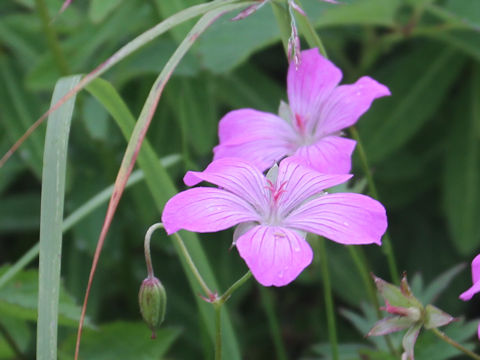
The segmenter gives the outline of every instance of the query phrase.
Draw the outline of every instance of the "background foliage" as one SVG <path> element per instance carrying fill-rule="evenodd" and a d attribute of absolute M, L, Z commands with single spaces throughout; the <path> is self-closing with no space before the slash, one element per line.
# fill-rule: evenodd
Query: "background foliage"
<path fill-rule="evenodd" d="M 480 2 L 469 0 L 352 0 L 333 5 L 314 0 L 303 0 L 302 5 L 320 35 L 331 58 L 344 72 L 344 82 L 352 82 L 365 73 L 390 87 L 393 96 L 378 100 L 357 125 L 383 202 L 387 208 L 394 251 L 401 269 L 416 277 L 416 289 L 424 289 L 440 274 L 474 257 L 480 245 Z M 148 133 L 152 159 L 176 154 L 168 169 L 170 180 L 182 190 L 181 178 L 187 169 L 202 169 L 211 159 L 218 121 L 229 110 L 246 106 L 274 113 L 285 94 L 287 64 L 272 8 L 268 5 L 239 23 L 228 21 L 234 14 L 225 15 L 201 36 L 175 72 L 165 90 Z M 0 151 L 2 155 L 48 107 L 56 81 L 62 76 L 89 72 L 121 46 L 175 12 L 203 1 L 197 0 L 95 0 L 75 2 L 48 27 L 44 24 L 61 8 L 62 0 L 16 0 L 0 2 Z M 198 315 L 197 306 L 173 246 L 166 236 L 155 234 L 153 256 L 156 271 L 168 292 L 168 314 L 157 341 L 150 341 L 148 329 L 140 323 L 136 292 L 145 274 L 142 237 L 150 224 L 159 221 L 161 205 L 175 188 L 159 180 L 155 191 L 139 179 L 126 191 L 109 233 L 92 290 L 82 354 L 87 359 L 153 359 L 165 355 L 179 359 L 211 357 L 212 346 L 204 319 Z M 120 126 L 136 119 L 154 80 L 194 22 L 181 25 L 137 51 L 103 76 L 110 84 L 96 83 L 78 95 L 72 121 L 66 172 L 64 209 L 66 218 L 113 183 L 126 145 Z M 227 306 L 243 359 L 272 358 L 271 347 L 281 348 L 275 329 L 278 321 L 281 340 L 289 358 L 328 358 L 326 326 L 318 263 L 313 265 L 288 287 L 262 289 L 253 281 L 236 293 Z M 46 130 L 41 126 L 0 171 L 0 276 L 39 240 L 42 163 Z M 62 279 L 59 327 L 59 357 L 72 359 L 78 304 L 83 298 L 91 261 L 106 209 L 105 201 L 99 206 L 87 205 L 82 219 L 67 227 L 63 222 Z M 10 359 L 21 353 L 24 358 L 34 358 L 38 281 L 36 261 L 7 281 L 0 277 L 0 359 Z M 367 295 L 346 248 L 330 242 L 328 252 L 337 308 L 347 308 L 351 315 L 339 316 L 343 358 L 358 358 L 359 347 L 373 359 L 383 356 L 351 326 L 348 319 L 357 319 L 356 326 L 366 333 L 376 319 L 368 316 Z M 230 251 L 231 231 L 199 236 L 221 290 L 225 289 L 247 269 L 234 249 Z M 464 305 L 456 297 L 471 284 L 468 269 L 455 271 L 455 280 L 438 299 L 438 305 L 453 315 L 466 314 L 469 319 L 478 315 L 478 299 Z M 441 359 L 452 355 L 427 334 L 418 341 L 418 359 Z M 380 248 L 371 246 L 366 251 L 373 272 L 388 280 L 386 264 Z M 451 336 L 462 342 L 475 330 L 476 323 L 451 326 Z M 357 160 L 354 169 L 357 181 L 364 176 Z"/>

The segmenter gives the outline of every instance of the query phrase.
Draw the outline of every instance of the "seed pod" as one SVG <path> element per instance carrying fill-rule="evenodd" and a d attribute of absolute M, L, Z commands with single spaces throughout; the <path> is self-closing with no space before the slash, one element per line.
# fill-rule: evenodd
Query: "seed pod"
<path fill-rule="evenodd" d="M 160 281 L 155 277 L 147 277 L 142 283 L 139 293 L 139 304 L 141 313 L 144 320 L 152 331 L 152 339 L 156 338 L 155 330 L 164 320 L 166 310 L 167 296 L 164 288 Z"/>

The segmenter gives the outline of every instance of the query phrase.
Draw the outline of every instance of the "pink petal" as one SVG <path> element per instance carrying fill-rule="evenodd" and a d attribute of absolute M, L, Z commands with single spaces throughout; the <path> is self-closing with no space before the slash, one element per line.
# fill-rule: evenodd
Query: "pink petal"
<path fill-rule="evenodd" d="M 293 211 L 284 221 L 284 226 L 318 234 L 336 242 L 348 245 L 367 244 L 375 243 L 381 245 L 381 236 L 385 233 L 387 226 L 387 221 L 385 209 L 381 203 L 365 195 L 350 193 L 339 193 L 337 194 L 328 194 L 311 200 L 305 203 Z"/>
<path fill-rule="evenodd" d="M 472 282 L 475 283 L 479 282 L 480 280 L 480 254 L 476 256 L 472 262 Z"/>
<path fill-rule="evenodd" d="M 466 301 L 470 300 L 476 293 L 480 292 L 480 281 L 479 281 L 475 283 L 469 288 L 469 289 L 462 293 L 459 297 L 461 300 Z"/>
<path fill-rule="evenodd" d="M 166 204 L 162 216 L 162 221 L 168 234 L 171 234 L 181 229 L 197 232 L 213 232 L 223 230 L 231 227 L 242 222 L 253 221 L 259 221 L 259 217 L 251 205 L 244 200 L 233 194 L 221 189 L 200 187 L 181 192 L 173 197 Z"/>
<path fill-rule="evenodd" d="M 269 194 L 267 189 L 268 185 L 265 178 L 261 172 L 250 163 L 238 158 L 226 158 L 212 161 L 203 172 L 188 171 L 184 177 L 184 181 L 186 185 L 191 186 L 195 185 L 202 181 L 206 181 L 216 185 L 232 193 L 249 202 L 258 210 L 265 209 L 268 205 L 267 201 Z"/>
<path fill-rule="evenodd" d="M 480 322 L 477 330 L 477 336 L 480 340 Z"/>
<path fill-rule="evenodd" d="M 283 227 L 265 226 L 256 226 L 238 239 L 236 245 L 242 258 L 244 259 L 257 281 L 264 286 L 282 286 L 286 285 L 295 279 L 312 261 L 313 257 L 313 253 L 307 242 L 296 232 Z"/>
<path fill-rule="evenodd" d="M 366 76 L 359 79 L 356 83 L 349 85 L 342 85 L 336 88 L 322 106 L 320 113 L 316 131 L 317 136 L 323 136 L 335 133 L 356 123 L 359 118 L 369 109 L 373 101 L 377 98 L 390 95 L 389 89 L 368 76 Z"/>
<path fill-rule="evenodd" d="M 296 134 L 294 129 L 286 121 L 275 115 L 250 109 L 242 109 L 230 112 L 222 118 L 219 124 L 219 134 L 220 144 L 214 148 L 214 160 L 227 157 L 237 157 L 250 161 L 262 171 L 270 167 L 281 158 L 294 152 Z"/>
<path fill-rule="evenodd" d="M 321 139 L 312 145 L 300 147 L 292 157 L 297 161 L 322 173 L 339 174 L 349 173 L 351 169 L 351 157 L 356 145 L 355 141 L 350 139 L 337 136 L 328 136 Z"/>
<path fill-rule="evenodd" d="M 284 183 L 284 192 L 279 199 L 280 213 L 284 216 L 288 215 L 292 209 L 297 207 L 307 199 L 315 195 L 320 194 L 326 189 L 345 182 L 353 176 L 348 174 L 342 175 L 332 175 L 322 174 L 310 168 L 298 163 L 295 158 L 289 157 L 282 161 L 279 166 L 279 170 L 277 180 L 277 187 Z"/>
<path fill-rule="evenodd" d="M 240 109 L 229 112 L 220 120 L 219 127 L 219 136 L 220 144 L 226 143 L 231 144 L 240 144 L 249 141 L 267 138 L 280 138 L 288 141 L 289 140 L 295 138 L 295 133 L 292 127 L 283 119 L 273 114 L 251 109 Z"/>
<path fill-rule="evenodd" d="M 301 131 L 309 132 L 314 128 L 318 114 L 321 105 L 340 81 L 342 77 L 341 71 L 331 62 L 319 54 L 317 48 L 306 50 L 301 52 L 301 61 L 299 65 L 291 63 L 288 70 L 287 81 L 287 90 L 289 102 L 295 122 L 295 126 Z"/>

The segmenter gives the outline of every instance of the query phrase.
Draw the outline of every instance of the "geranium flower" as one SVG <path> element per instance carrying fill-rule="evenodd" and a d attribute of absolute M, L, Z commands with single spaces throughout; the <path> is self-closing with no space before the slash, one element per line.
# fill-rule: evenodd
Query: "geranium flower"
<path fill-rule="evenodd" d="M 472 279 L 473 284 L 469 289 L 462 293 L 459 297 L 461 300 L 466 301 L 470 300 L 476 293 L 480 292 L 480 254 L 474 258 L 471 265 Z M 478 329 L 477 333 L 479 340 L 480 338 L 480 323 Z"/>
<path fill-rule="evenodd" d="M 360 116 L 368 110 L 373 100 L 390 94 L 388 88 L 368 76 L 362 77 L 354 84 L 338 86 L 342 76 L 341 71 L 332 63 L 319 54 L 318 49 L 315 48 L 301 52 L 301 61 L 298 66 L 292 62 L 289 67 L 287 78 L 287 91 L 289 102 L 289 107 L 284 106 L 280 116 L 252 109 L 242 109 L 229 112 L 221 120 L 219 126 L 219 145 L 214 148 L 214 159 L 229 157 L 241 157 L 252 162 L 263 171 L 285 156 L 292 156 L 298 161 L 323 173 L 348 173 L 351 168 L 351 158 L 356 142 L 340 136 L 342 130 L 356 123 Z"/>
<path fill-rule="evenodd" d="M 349 245 L 368 244 L 381 244 L 381 237 L 388 226 L 384 207 L 377 201 L 365 195 L 350 193 L 325 194 L 324 190 L 348 180 L 352 175 L 325 175 L 286 159 L 272 169 L 266 177 L 252 163 L 236 158 L 227 158 L 214 161 L 202 172 L 187 172 L 183 180 L 189 187 L 206 180 L 220 188 L 204 187 L 191 188 L 176 195 L 166 203 L 162 217 L 162 221 L 168 234 L 184 229 L 200 233 L 220 231 L 237 225 L 234 236 L 234 244 L 259 283 L 265 286 L 283 286 L 294 280 L 312 261 L 313 253 L 305 238 L 307 232 L 318 234 L 336 242 Z"/>

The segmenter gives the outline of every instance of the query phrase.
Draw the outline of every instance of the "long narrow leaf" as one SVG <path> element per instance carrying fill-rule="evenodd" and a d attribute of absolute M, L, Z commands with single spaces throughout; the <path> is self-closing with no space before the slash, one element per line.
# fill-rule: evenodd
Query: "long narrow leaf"
<path fill-rule="evenodd" d="M 66 167 L 66 158 L 69 133 L 75 98 L 72 98 L 61 107 L 58 111 L 51 115 L 46 135 L 42 181 L 40 236 L 39 281 L 37 334 L 37 359 L 42 360 L 57 359 L 57 335 L 60 276 L 63 213 Z M 57 82 L 52 99 L 52 104 L 54 104 L 74 87 L 81 80 L 79 75 L 66 78 L 62 78 Z"/>
<path fill-rule="evenodd" d="M 204 31 L 219 17 L 223 14 L 245 5 L 241 3 L 239 4 L 227 5 L 206 14 L 199 20 L 173 54 L 158 77 L 153 85 L 137 122 L 131 136 L 120 167 L 115 183 L 115 190 L 111 198 L 103 226 L 99 237 L 85 294 L 84 304 L 82 310 L 82 315 L 79 326 L 78 337 L 75 356 L 78 360 L 79 347 L 84 315 L 85 317 L 88 298 L 95 271 L 104 241 L 125 186 L 129 176 L 132 170 L 141 147 L 142 143 L 154 114 L 159 100 L 165 86 L 174 70 L 180 61 L 198 37 Z"/>
<path fill-rule="evenodd" d="M 93 80 L 98 77 L 126 57 L 151 41 L 162 34 L 179 24 L 205 13 L 236 2 L 239 0 L 216 0 L 211 2 L 206 3 L 190 7 L 166 19 L 157 25 L 143 33 L 122 47 L 109 58 L 88 74 L 71 90 L 55 103 L 51 105 L 50 109 L 42 115 L 8 151 L 0 160 L 0 168 L 17 149 L 51 113 L 57 110 L 60 106 L 90 83 Z M 244 2 L 239 6 L 244 6 L 249 2 Z"/>
<path fill-rule="evenodd" d="M 163 167 L 157 160 L 155 152 L 147 139 L 145 139 L 138 157 L 138 162 L 146 177 L 146 182 L 153 197 L 158 210 L 161 212 L 166 201 L 178 191 Z M 108 82 L 102 79 L 97 79 L 86 88 L 109 112 L 117 123 L 126 139 L 129 139 L 135 124 L 135 119 L 114 87 Z M 218 289 L 218 283 L 196 234 L 187 232 L 183 234 L 187 247 L 197 267 L 205 279 L 213 289 Z M 210 337 L 213 341 L 215 334 L 213 320 L 214 314 L 211 306 L 198 296 L 202 292 L 191 272 L 187 264 L 181 256 L 182 266 L 188 277 L 190 285 Z M 237 340 L 228 314 L 225 310 L 222 319 L 225 353 L 229 353 L 229 359 L 236 360 L 241 358 Z"/>
<path fill-rule="evenodd" d="M 64 233 L 74 226 L 100 206 L 108 202 L 113 192 L 114 187 L 113 184 L 95 195 L 74 211 L 67 217 L 63 220 L 62 232 Z M 20 272 L 32 261 L 38 256 L 40 247 L 38 243 L 31 248 L 4 273 L 0 278 L 0 289 Z M 161 167 L 167 168 L 179 162 L 181 156 L 177 155 L 170 155 L 160 159 Z M 145 177 L 143 171 L 139 170 L 132 173 L 127 183 L 126 188 L 130 187 L 142 181 Z"/>

